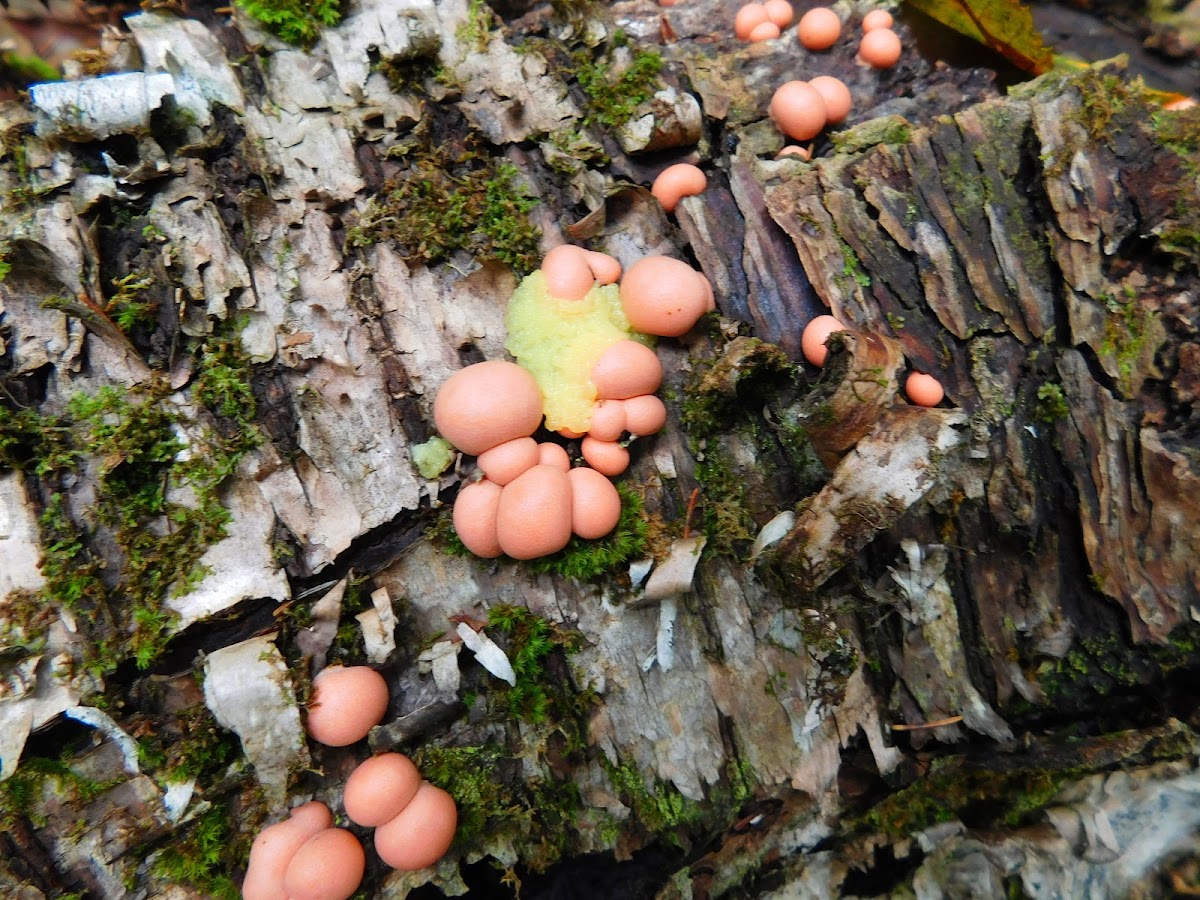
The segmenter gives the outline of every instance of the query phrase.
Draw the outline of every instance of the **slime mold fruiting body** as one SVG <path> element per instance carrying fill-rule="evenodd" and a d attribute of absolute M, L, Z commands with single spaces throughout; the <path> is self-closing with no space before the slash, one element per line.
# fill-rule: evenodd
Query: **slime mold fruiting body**
<path fill-rule="evenodd" d="M 453 798 L 447 792 L 424 781 L 416 767 L 408 757 L 398 753 L 385 753 L 362 762 L 348 778 L 343 795 L 343 804 L 350 819 L 360 826 L 375 828 L 374 842 L 381 859 L 393 868 L 404 870 L 417 870 L 432 865 L 445 854 L 453 840 L 457 823 L 457 809 Z"/>
<path fill-rule="evenodd" d="M 603 537 L 615 527 L 620 515 L 620 496 L 606 476 L 617 476 L 629 466 L 629 452 L 618 441 L 625 432 L 640 436 L 656 433 L 666 423 L 666 408 L 654 394 L 662 380 L 662 368 L 647 335 L 680 336 L 715 305 L 709 281 L 685 263 L 663 257 L 647 257 L 631 267 L 618 288 L 621 264 L 606 255 L 566 245 L 549 252 L 541 269 L 524 278 L 511 299 L 506 315 L 507 348 L 520 365 L 496 360 L 466 367 L 447 380 L 434 402 L 435 421 L 441 434 L 465 453 L 475 454 L 483 477 L 461 488 L 453 513 L 455 529 L 468 550 L 481 557 L 531 559 L 561 551 L 573 534 L 588 540 Z M 571 439 L 582 438 L 581 452 L 591 470 L 573 469 L 563 448 L 531 439 L 544 415 L 544 426 Z"/>

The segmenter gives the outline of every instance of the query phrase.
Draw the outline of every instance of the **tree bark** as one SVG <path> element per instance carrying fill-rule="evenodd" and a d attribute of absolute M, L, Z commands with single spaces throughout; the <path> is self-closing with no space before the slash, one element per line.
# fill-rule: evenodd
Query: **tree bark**
<path fill-rule="evenodd" d="M 1024 82 L 1001 97 L 988 70 L 934 66 L 912 50 L 882 73 L 853 63 L 857 17 L 825 57 L 780 41 L 744 46 L 724 33 L 734 2 L 504 9 L 505 23 L 464 0 L 361 0 L 307 52 L 284 45 L 241 15 L 142 13 L 109 63 L 127 80 L 87 81 L 0 108 L 5 277 L 0 283 L 0 460 L 1 771 L 7 832 L 0 881 L 17 896 L 194 896 L 227 890 L 244 872 L 247 839 L 302 798 L 338 805 L 347 774 L 369 749 L 306 746 L 299 718 L 311 672 L 328 661 L 372 662 L 388 678 L 393 704 L 369 746 L 402 749 L 455 794 L 466 835 L 433 871 L 393 874 L 372 856 L 364 890 L 397 898 L 430 881 L 449 896 L 501 882 L 536 897 L 585 880 L 598 895 L 684 897 L 887 895 L 950 896 L 969 883 L 982 895 L 1157 895 L 1196 885 L 1195 645 L 1200 597 L 1200 457 L 1196 456 L 1198 111 L 1165 112 L 1116 64 Z M 636 441 L 626 485 L 642 497 L 658 562 L 698 530 L 705 538 L 689 593 L 647 603 L 626 568 L 585 584 L 517 563 L 448 554 L 440 522 L 470 464 L 424 479 L 410 452 L 433 434 L 432 396 L 465 363 L 504 357 L 504 305 L 519 275 L 472 245 L 427 263 L 400 241 L 354 241 L 427 134 L 450 153 L 469 144 L 516 165 L 546 250 L 565 235 L 630 263 L 660 252 L 692 260 L 713 282 L 720 316 L 659 348 L 671 418 L 662 435 Z M 112 386 L 170 413 L 177 454 L 234 460 L 219 482 L 224 536 L 202 548 L 200 577 L 159 586 L 164 644 L 139 667 L 125 536 L 103 510 L 111 479 L 139 461 L 98 437 L 127 407 L 86 422 L 70 398 Z M 530 678 L 547 711 L 537 716 L 452 641 L 456 625 L 510 604 L 548 623 L 552 648 Z M 808 162 L 772 158 L 785 142 L 763 115 L 775 84 L 794 76 L 798 61 L 844 78 L 856 100 L 850 122 Z M 622 125 L 605 126 L 579 80 L 580 54 L 629 65 L 616 25 L 636 48 L 662 53 L 661 91 Z M 668 162 L 701 161 L 710 185 L 668 217 L 644 188 Z M 827 311 L 846 324 L 823 373 L 800 360 L 803 325 Z M 149 276 L 152 319 L 123 328 L 120 278 Z M 907 370 L 933 373 L 947 389 L 940 409 L 910 406 L 901 387 Z M 253 387 L 252 423 L 220 403 L 216 370 Z M 178 480 L 163 493 L 171 509 L 203 508 L 203 484 Z M 524 625 L 505 631 L 493 616 L 482 631 L 517 659 Z M 234 848 L 193 870 L 207 833 Z M 166 541 L 179 530 L 161 514 L 140 521 Z M 389 83 L 380 61 L 417 74 Z M 64 584 L 95 592 L 66 603 Z M 76 543 L 65 575 L 51 564 Z M 776 544 L 752 541 L 773 520 Z"/>

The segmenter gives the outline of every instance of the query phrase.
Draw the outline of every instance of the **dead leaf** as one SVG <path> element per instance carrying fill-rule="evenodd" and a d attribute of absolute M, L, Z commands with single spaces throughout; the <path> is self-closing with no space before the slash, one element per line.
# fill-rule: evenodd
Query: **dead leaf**
<path fill-rule="evenodd" d="M 1054 57 L 1034 24 L 1030 10 L 1018 0 L 907 0 L 910 6 L 968 37 L 990 48 L 1022 70 L 1036 74 L 1042 74 L 1054 67 Z"/>

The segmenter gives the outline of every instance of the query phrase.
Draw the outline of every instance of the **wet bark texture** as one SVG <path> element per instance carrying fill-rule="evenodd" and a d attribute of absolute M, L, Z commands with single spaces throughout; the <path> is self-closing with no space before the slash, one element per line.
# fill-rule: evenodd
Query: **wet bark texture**
<path fill-rule="evenodd" d="M 686 897 L 885 895 L 910 889 L 924 896 L 1161 896 L 1196 883 L 1195 644 L 1200 603 L 1200 469 L 1194 416 L 1200 389 L 1198 111 L 1163 113 L 1117 64 L 997 90 L 990 71 L 934 65 L 912 52 L 884 73 L 853 62 L 859 12 L 828 54 L 806 54 L 791 34 L 763 45 L 732 41 L 733 2 L 503 8 L 504 24 L 462 0 L 362 1 L 308 52 L 286 46 L 240 17 L 145 12 L 110 49 L 112 70 L 170 76 L 168 122 L 152 79 L 128 84 L 97 127 L 91 99 L 0 106 L 5 277 L 0 283 L 0 377 L 9 469 L 0 474 L 0 614 L 3 618 L 0 771 L 9 780 L 0 882 L 12 896 L 198 896 L 237 880 L 254 826 L 313 796 L 338 808 L 344 778 L 369 749 L 305 746 L 299 718 L 312 668 L 333 660 L 374 662 L 392 686 L 392 709 L 370 746 L 403 749 L 445 779 L 476 827 L 434 871 L 403 876 L 370 861 L 366 893 L 397 898 L 429 881 L 449 895 L 524 878 L 523 897 L 588 885 L 596 895 Z M 670 419 L 662 435 L 635 442 L 625 485 L 644 498 L 657 559 L 698 529 L 706 538 L 689 593 L 647 603 L 624 570 L 590 583 L 450 554 L 434 526 L 470 466 L 422 479 L 410 451 L 433 433 L 432 396 L 458 367 L 504 355 L 503 307 L 518 278 L 508 266 L 460 250 L 427 265 L 398 244 L 347 241 L 388 179 L 406 170 L 415 135 L 455 133 L 516 166 L 547 249 L 564 235 L 630 263 L 651 252 L 689 259 L 713 282 L 720 318 L 660 347 Z M 22 409 L 62 416 L 72 396 L 116 385 L 174 411 L 179 440 L 196 452 L 240 426 L 202 390 L 209 352 L 231 332 L 247 357 L 260 442 L 240 456 L 220 491 L 227 532 L 202 555 L 203 578 L 162 595 L 170 641 L 141 668 L 133 664 L 115 528 L 96 513 L 102 479 L 129 460 L 80 456 L 71 468 L 38 467 L 56 445 L 12 424 Z M 534 716 L 450 638 L 506 603 L 550 622 L 555 647 L 534 673 L 549 713 Z M 763 115 L 774 85 L 821 71 L 844 79 L 856 100 L 849 122 L 807 162 L 773 158 L 784 142 Z M 619 25 L 632 47 L 662 53 L 661 91 L 622 126 L 599 125 L 570 53 L 603 54 Z M 66 518 L 109 593 L 98 607 L 65 604 L 45 563 Z M 710 187 L 667 217 L 646 189 L 657 170 L 680 159 L 702 162 Z M 152 275 L 153 322 L 126 329 L 98 311 L 132 272 Z M 847 325 L 820 371 L 798 353 L 804 324 L 828 311 Z M 192 849 L 217 826 L 230 851 L 194 878 L 171 866 L 173 841 Z M 909 406 L 901 386 L 910 370 L 933 373 L 947 388 L 940 409 Z M 181 769 L 172 749 L 199 735 L 205 759 Z M 388 83 L 379 61 L 407 65 L 416 80 Z M 516 657 L 518 635 L 483 628 Z"/>

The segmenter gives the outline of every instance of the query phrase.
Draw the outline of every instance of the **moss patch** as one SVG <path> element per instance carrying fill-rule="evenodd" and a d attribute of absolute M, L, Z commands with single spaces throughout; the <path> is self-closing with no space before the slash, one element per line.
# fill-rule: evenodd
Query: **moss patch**
<path fill-rule="evenodd" d="M 1001 771 L 969 767 L 960 759 L 936 762 L 930 773 L 915 783 L 882 801 L 864 815 L 859 822 L 895 838 L 907 836 L 941 822 L 964 819 L 975 825 L 998 824 L 1013 826 L 1022 824 L 1048 804 L 1065 782 L 1078 773 L 1028 769 Z"/>
<path fill-rule="evenodd" d="M 67 802 L 82 804 L 89 803 L 111 788 L 123 782 L 124 778 L 98 782 L 80 774 L 70 765 L 70 753 L 65 753 L 61 758 L 26 757 L 12 776 L 0 784 L 0 830 L 9 831 L 20 817 L 28 818 L 39 828 L 46 823 L 36 812 L 36 807 L 50 787 Z"/>
<path fill-rule="evenodd" d="M 456 29 L 456 37 L 459 42 L 470 47 L 477 52 L 484 50 L 487 44 L 488 37 L 496 18 L 491 8 L 485 0 L 469 0 L 467 19 Z"/>
<path fill-rule="evenodd" d="M 84 312 L 102 318 L 122 333 L 129 335 L 136 329 L 151 326 L 155 323 L 158 303 L 145 295 L 155 282 L 154 276 L 142 271 L 135 271 L 123 277 L 111 281 L 115 293 L 101 305 L 90 300 L 86 294 L 80 294 L 77 300 L 60 297 L 50 297 L 43 301 L 42 306 L 48 309 L 55 309 L 76 315 L 78 306 L 84 307 Z"/>
<path fill-rule="evenodd" d="M 143 768 L 163 781 L 170 783 L 196 779 L 203 784 L 211 782 L 231 762 L 240 754 L 239 742 L 235 735 L 219 726 L 206 706 L 200 703 L 180 711 L 176 716 L 136 722 L 135 727 L 138 737 L 139 762 Z"/>
<path fill-rule="evenodd" d="M 1046 383 L 1039 386 L 1037 393 L 1038 402 L 1034 412 L 1035 420 L 1044 424 L 1049 424 L 1066 418 L 1070 414 L 1070 409 L 1061 386 L 1054 383 Z"/>
<path fill-rule="evenodd" d="M 593 690 L 576 690 L 567 667 L 567 658 L 582 648 L 582 635 L 534 614 L 524 607 L 503 604 L 490 608 L 488 615 L 489 626 L 500 634 L 516 676 L 516 685 L 498 688 L 510 716 L 536 726 L 547 725 L 564 738 L 564 752 L 581 754 L 586 748 L 587 718 L 597 698 Z"/>
<path fill-rule="evenodd" d="M 1146 363 L 1144 356 L 1158 348 L 1147 345 L 1155 334 L 1152 312 L 1141 307 L 1136 298 L 1126 298 L 1119 300 L 1108 298 L 1107 303 L 1108 315 L 1106 319 L 1104 337 L 1097 349 L 1101 356 L 1107 358 L 1116 369 L 1118 386 L 1125 397 L 1132 396 L 1137 369 Z M 1160 328 L 1156 335 L 1162 337 Z"/>
<path fill-rule="evenodd" d="M 1150 118 L 1154 138 L 1173 155 L 1186 176 L 1178 180 L 1179 189 L 1175 198 L 1173 219 L 1166 223 L 1159 235 L 1160 246 L 1194 264 L 1200 249 L 1200 189 L 1196 187 L 1200 174 L 1200 107 L 1186 110 L 1173 112 L 1157 111 Z"/>
<path fill-rule="evenodd" d="M 623 802 L 632 809 L 637 821 L 647 834 L 678 846 L 687 846 L 693 836 L 703 831 L 721 830 L 735 817 L 742 803 L 751 797 L 756 778 L 745 764 L 728 764 L 720 782 L 703 802 L 684 797 L 673 785 L 656 780 L 650 787 L 641 772 L 630 763 L 615 764 L 602 757 L 604 769 Z"/>
<path fill-rule="evenodd" d="M 777 502 L 774 495 L 778 482 L 759 500 L 764 479 L 795 480 L 802 492 L 809 488 L 815 462 L 804 428 L 782 422 L 769 425 L 759 411 L 794 383 L 795 367 L 779 348 L 755 338 L 740 337 L 731 342 L 717 359 L 697 362 L 681 405 L 681 416 L 696 463 L 695 475 L 702 491 L 698 497 L 699 525 L 708 539 L 708 550 L 737 556 L 747 550 L 761 521 L 778 511 L 777 507 L 768 514 L 766 507 Z M 738 463 L 728 444 L 738 439 L 752 447 L 758 461 L 752 469 Z"/>
<path fill-rule="evenodd" d="M 235 0 L 237 6 L 252 18 L 285 41 L 300 45 L 311 45 L 317 38 L 322 28 L 337 25 L 341 19 L 340 0 Z"/>
<path fill-rule="evenodd" d="M 538 267 L 540 229 L 530 221 L 528 213 L 538 201 L 522 184 L 516 166 L 490 155 L 473 132 L 464 140 L 450 137 L 455 126 L 464 134 L 467 128 L 458 119 L 434 127 L 422 127 L 406 142 L 392 149 L 392 157 L 399 159 L 404 170 L 389 179 L 348 234 L 348 244 L 362 248 L 383 240 L 392 243 L 408 264 L 442 262 L 458 251 L 466 251 L 479 258 L 501 261 L 523 275 Z"/>
<path fill-rule="evenodd" d="M 908 143 L 913 125 L 898 114 L 869 120 L 844 131 L 838 132 L 830 136 L 837 152 L 846 154 L 857 153 L 880 144 L 899 145 Z"/>
<path fill-rule="evenodd" d="M 1043 661 L 1036 669 L 1037 682 L 1057 709 L 1073 714 L 1095 709 L 1113 695 L 1156 684 L 1173 672 L 1200 669 L 1200 623 L 1186 622 L 1173 629 L 1166 644 L 1130 647 L 1117 635 L 1111 634 L 1079 640 L 1063 658 Z"/>
<path fill-rule="evenodd" d="M 199 816 L 181 835 L 174 836 L 155 861 L 151 869 L 155 877 L 200 891 L 203 895 L 221 900 L 239 900 L 241 891 L 228 872 L 230 860 L 245 858 L 249 847 L 237 847 L 238 837 L 232 830 L 226 810 L 215 807 Z"/>
<path fill-rule="evenodd" d="M 153 378 L 132 392 L 105 387 L 91 395 L 75 395 L 61 414 L 0 408 L 0 464 L 41 477 L 48 497 L 40 517 L 41 565 L 46 581 L 42 602 L 74 612 L 90 635 L 91 667 L 108 672 L 130 655 L 145 669 L 164 651 L 172 619 L 164 600 L 192 589 L 206 574 L 199 562 L 207 548 L 224 536 L 231 516 L 221 501 L 221 487 L 243 456 L 260 440 L 253 424 L 255 405 L 248 387 L 249 370 L 232 339 L 215 337 L 199 348 L 195 396 L 225 425 L 217 431 L 202 429 L 195 443 L 186 446 L 177 431 L 185 423 L 177 407 L 166 399 L 171 391 L 165 380 Z M 63 480 L 89 466 L 95 471 L 96 492 L 85 521 L 76 520 L 62 493 Z M 114 558 L 104 559 L 91 549 L 100 533 L 116 550 Z"/>
<path fill-rule="evenodd" d="M 572 59 L 573 74 L 589 101 L 589 120 L 610 128 L 625 124 L 633 115 L 639 106 L 649 100 L 662 86 L 659 77 L 663 64 L 662 57 L 655 51 L 637 50 L 631 60 L 614 77 L 613 72 L 617 64 L 613 51 L 625 45 L 624 35 L 618 31 L 613 39 L 596 58 L 586 51 L 577 52 Z"/>
<path fill-rule="evenodd" d="M 582 802 L 576 784 L 543 777 L 524 777 L 520 761 L 510 757 L 497 746 L 423 747 L 412 756 L 425 779 L 449 792 L 455 799 L 460 814 L 454 845 L 464 851 L 477 850 L 492 841 L 510 837 L 518 838 L 523 860 L 533 871 L 541 871 L 556 862 L 572 847 L 577 835 L 576 825 Z"/>

